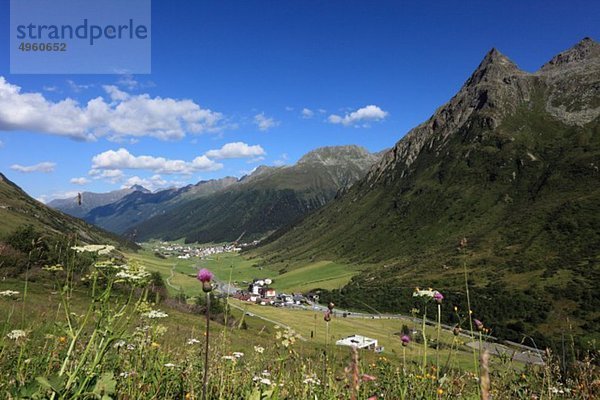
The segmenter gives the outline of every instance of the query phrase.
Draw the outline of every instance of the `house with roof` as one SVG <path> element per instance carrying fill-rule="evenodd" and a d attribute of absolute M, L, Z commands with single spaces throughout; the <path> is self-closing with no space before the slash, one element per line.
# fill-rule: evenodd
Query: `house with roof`
<path fill-rule="evenodd" d="M 378 342 L 376 339 L 370 338 L 360 335 L 356 335 L 349 336 L 336 341 L 336 345 L 341 346 L 345 346 L 354 347 L 360 349 L 376 350 L 378 347 Z"/>

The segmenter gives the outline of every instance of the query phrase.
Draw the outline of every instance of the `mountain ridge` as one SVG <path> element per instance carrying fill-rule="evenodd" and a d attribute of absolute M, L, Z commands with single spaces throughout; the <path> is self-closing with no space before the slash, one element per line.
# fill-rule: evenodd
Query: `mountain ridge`
<path fill-rule="evenodd" d="M 527 73 L 495 49 L 489 51 L 455 96 L 436 110 L 429 119 L 411 130 L 349 190 L 327 205 L 250 253 L 261 257 L 265 263 L 290 268 L 299 263 L 320 259 L 379 265 L 354 278 L 348 286 L 331 294 L 331 300 L 349 307 L 363 308 L 356 299 L 382 311 L 406 310 L 411 291 L 406 286 L 429 286 L 447 289 L 450 301 L 464 308 L 459 294 L 464 288 L 462 264 L 466 259 L 455 251 L 457 244 L 463 236 L 470 239 L 469 260 L 475 284 L 472 290 L 479 295 L 478 316 L 495 320 L 498 334 L 515 339 L 525 330 L 532 332 L 542 341 L 555 336 L 566 314 L 570 315 L 580 337 L 599 334 L 584 330 L 592 323 L 594 302 L 586 301 L 600 281 L 597 271 L 600 260 L 593 250 L 600 248 L 600 233 L 594 226 L 600 226 L 600 199 L 598 166 L 600 162 L 600 73 L 597 42 L 585 41 L 560 54 L 584 54 L 580 56 L 563 56 L 553 69 Z M 519 311 L 523 303 L 540 312 L 534 321 Z M 525 320 L 525 326 L 516 327 L 510 324 Z M 535 285 L 523 277 L 535 275 Z M 561 281 L 554 280 L 556 275 L 570 277 Z M 516 288 L 511 298 L 509 288 Z"/>

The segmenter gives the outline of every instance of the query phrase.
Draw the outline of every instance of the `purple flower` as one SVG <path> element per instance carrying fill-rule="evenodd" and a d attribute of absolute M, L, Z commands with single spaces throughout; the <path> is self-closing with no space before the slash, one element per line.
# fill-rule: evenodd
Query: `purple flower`
<path fill-rule="evenodd" d="M 439 304 L 441 304 L 444 298 L 443 294 L 437 291 L 436 291 L 433 296 L 434 300 Z"/>
<path fill-rule="evenodd" d="M 478 331 L 482 331 L 484 327 L 484 325 L 481 321 L 477 319 L 473 319 L 473 323 L 475 324 L 476 328 Z"/>
<path fill-rule="evenodd" d="M 213 278 L 214 276 L 212 272 L 207 269 L 202 269 L 198 272 L 197 277 L 197 278 L 201 283 L 210 282 Z"/>
<path fill-rule="evenodd" d="M 324 321 L 328 322 L 331 321 L 331 312 L 330 310 L 326 310 L 324 314 Z"/>
<path fill-rule="evenodd" d="M 403 335 L 401 338 L 402 346 L 406 346 L 410 343 L 411 339 L 410 336 L 406 335 Z"/>

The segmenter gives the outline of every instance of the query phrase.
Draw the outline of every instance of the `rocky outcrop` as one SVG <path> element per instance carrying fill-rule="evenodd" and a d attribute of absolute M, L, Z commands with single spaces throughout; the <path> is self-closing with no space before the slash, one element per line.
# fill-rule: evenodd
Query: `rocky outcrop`
<path fill-rule="evenodd" d="M 426 146 L 441 149 L 450 135 L 454 134 L 467 123 L 474 123 L 470 118 L 474 112 L 478 112 L 479 122 L 492 129 L 499 125 L 504 116 L 512 114 L 519 105 L 530 101 L 533 91 L 540 87 L 546 90 L 546 111 L 568 125 L 583 125 L 597 118 L 600 112 L 600 44 L 586 37 L 574 47 L 556 56 L 542 67 L 538 72 L 531 74 L 521 70 L 512 61 L 495 49 L 490 50 L 477 68 L 459 91 L 448 103 L 437 109 L 431 118 L 410 131 L 372 167 L 367 176 L 366 182 L 372 185 L 385 179 L 398 179 L 410 173 L 410 166 Z"/>

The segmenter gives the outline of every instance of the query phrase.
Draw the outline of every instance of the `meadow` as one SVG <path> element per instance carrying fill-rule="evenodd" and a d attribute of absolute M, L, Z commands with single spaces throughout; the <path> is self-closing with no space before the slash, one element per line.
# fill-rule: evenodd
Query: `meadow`
<path fill-rule="evenodd" d="M 8 399 L 324 399 L 515 399 L 594 398 L 598 393 L 597 368 L 592 359 L 583 359 L 564 371 L 550 353 L 544 365 L 527 365 L 511 361 L 509 357 L 488 357 L 487 352 L 463 346 L 465 341 L 485 342 L 484 328 L 466 337 L 444 330 L 438 325 L 424 327 L 413 320 L 344 318 L 335 315 L 328 321 L 323 312 L 286 310 L 212 298 L 221 304 L 219 311 L 208 304 L 212 281 L 202 283 L 192 277 L 198 268 L 193 262 L 160 259 L 143 252 L 123 255 L 112 249 L 108 254 L 95 253 L 91 262 L 72 251 L 64 252 L 64 262 L 43 268 L 28 268 L 23 276 L 0 280 L 0 397 Z M 384 353 L 334 346 L 333 340 L 355 332 L 377 338 L 385 348 Z M 174 268 L 173 284 L 180 285 L 186 294 L 198 296 L 193 305 L 174 299 L 151 271 L 170 276 Z M 244 259 L 223 257 L 227 268 L 209 264 L 220 278 L 234 262 L 240 268 L 255 268 Z M 429 309 L 431 317 L 451 306 L 425 296 L 422 305 Z M 472 321 L 463 322 L 464 332 Z"/>

